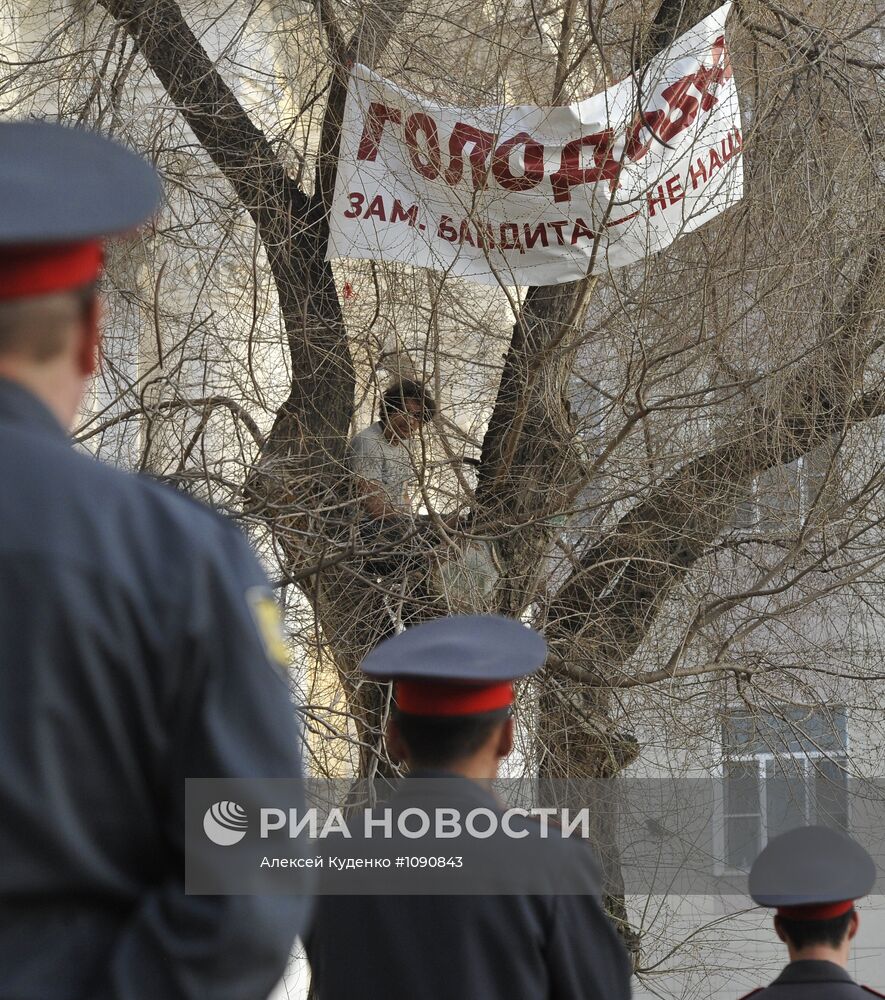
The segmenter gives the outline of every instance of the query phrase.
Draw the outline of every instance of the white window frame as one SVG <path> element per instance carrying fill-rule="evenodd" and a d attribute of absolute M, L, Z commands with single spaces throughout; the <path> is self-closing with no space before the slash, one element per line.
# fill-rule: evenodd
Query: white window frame
<path fill-rule="evenodd" d="M 742 501 L 748 513 L 747 524 L 737 525 L 736 530 L 750 534 L 757 531 L 765 519 L 764 505 L 767 495 L 760 492 L 760 476 L 753 477 L 750 483 L 747 497 Z M 793 482 L 797 499 L 797 509 L 796 513 L 797 527 L 801 527 L 808 515 L 811 508 L 809 475 L 806 466 L 806 457 L 803 453 L 795 460 L 795 464 Z"/>
<path fill-rule="evenodd" d="M 732 868 L 727 861 L 727 825 L 729 819 L 734 818 L 760 816 L 760 851 L 768 842 L 768 817 L 766 788 L 768 763 L 775 760 L 800 760 L 804 761 L 805 815 L 804 819 L 807 824 L 816 818 L 817 804 L 814 762 L 824 760 L 838 762 L 847 773 L 850 760 L 850 728 L 846 714 L 845 749 L 839 752 L 830 752 L 814 750 L 788 751 L 777 753 L 770 751 L 751 753 L 728 753 L 720 741 L 719 763 L 714 770 L 714 814 L 717 820 L 714 826 L 715 871 L 718 876 L 731 876 L 744 874 L 743 870 Z M 727 776 L 725 770 L 726 761 L 740 762 L 757 761 L 758 772 L 759 813 L 726 813 L 726 786 Z M 851 809 L 851 795 L 846 796 L 846 821 L 850 830 L 852 820 Z"/>

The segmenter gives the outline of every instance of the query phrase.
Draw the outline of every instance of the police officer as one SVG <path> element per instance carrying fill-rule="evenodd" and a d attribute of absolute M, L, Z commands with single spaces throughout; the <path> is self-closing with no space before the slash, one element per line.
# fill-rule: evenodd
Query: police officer
<path fill-rule="evenodd" d="M 266 579 L 239 530 L 209 510 L 153 482 L 108 468 L 71 447 L 67 433 L 99 359 L 97 284 L 101 269 L 103 237 L 129 232 L 151 215 L 160 200 L 159 182 L 151 167 L 118 145 L 86 131 L 37 122 L 0 122 L 0 697 L 0 997 L 24 1000 L 228 998 L 263 1000 L 281 973 L 306 911 L 303 897 L 186 896 L 183 883 L 185 778 L 300 777 L 298 738 Z"/>
<path fill-rule="evenodd" d="M 791 961 L 771 985 L 748 993 L 756 1000 L 859 1000 L 882 994 L 854 982 L 847 970 L 851 946 L 859 925 L 859 917 L 853 902 L 872 891 L 876 876 L 875 863 L 864 848 L 842 832 L 821 825 L 794 829 L 771 840 L 753 864 L 749 877 L 749 894 L 759 906 L 775 908 L 774 930 L 787 947 Z"/>
<path fill-rule="evenodd" d="M 327 868 L 321 881 L 314 922 L 306 944 L 318 1000 L 378 1000 L 412 997 L 428 1000 L 578 1000 L 621 1000 L 630 996 L 630 964 L 621 940 L 600 904 L 599 872 L 589 846 L 550 827 L 546 840 L 538 824 L 509 818 L 505 836 L 504 807 L 490 787 L 513 744 L 513 680 L 538 670 L 547 656 L 543 637 L 518 622 L 495 616 L 465 616 L 433 620 L 385 640 L 364 661 L 361 668 L 370 678 L 395 680 L 396 707 L 388 733 L 388 747 L 409 766 L 409 775 L 384 808 L 369 813 L 373 831 L 383 830 L 383 814 L 389 807 L 391 838 L 368 836 L 356 817 L 347 840 L 323 844 L 323 853 L 357 853 L 355 871 L 334 872 Z M 441 807 L 465 829 L 474 815 L 478 837 L 414 839 L 402 829 L 419 830 Z M 440 867 L 414 868 L 402 865 L 402 855 L 434 859 Z"/>

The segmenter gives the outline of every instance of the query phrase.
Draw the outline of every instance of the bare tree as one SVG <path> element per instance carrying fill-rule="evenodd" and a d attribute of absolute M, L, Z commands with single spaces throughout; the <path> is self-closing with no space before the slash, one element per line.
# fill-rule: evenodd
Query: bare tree
<path fill-rule="evenodd" d="M 882 370 L 882 8 L 869 3 L 745 0 L 737 5 L 731 47 L 748 122 L 744 141 L 749 192 L 741 205 L 644 265 L 574 283 L 509 291 L 495 307 L 514 316 L 510 332 L 458 282 L 389 266 L 360 269 L 362 307 L 348 306 L 349 288 L 324 259 L 348 66 L 354 59 L 466 103 L 495 95 L 502 77 L 511 96 L 560 104 L 629 72 L 718 5 L 710 0 L 629 1 L 504 7 L 479 29 L 461 4 L 414 10 L 399 2 L 350 6 L 326 2 L 277 10 L 278 51 L 303 44 L 293 119 L 260 128 L 175 0 L 96 0 L 108 17 L 79 37 L 76 17 L 43 44 L 47 60 L 6 66 L 9 80 L 35 79 L 62 57 L 98 65 L 81 117 L 98 125 L 121 121 L 126 78 L 148 69 L 216 169 L 212 209 L 233 231 L 243 210 L 255 228 L 231 237 L 248 273 L 269 269 L 288 348 L 290 381 L 267 434 L 255 414 L 269 405 L 253 368 L 261 280 L 252 281 L 254 322 L 247 336 L 249 385 L 155 399 L 146 393 L 83 426 L 83 441 L 144 419 L 173 428 L 175 467 L 165 474 L 269 530 L 283 586 L 299 589 L 298 630 L 317 662 L 334 662 L 347 702 L 315 689 L 307 725 L 356 746 L 363 774 L 391 768 L 380 734 L 390 692 L 359 680 L 357 662 L 398 623 L 445 613 L 453 604 L 440 575 L 415 566 L 415 539 L 402 547 L 399 570 L 378 575 L 358 531 L 346 450 L 356 406 L 374 387 L 381 354 L 394 374 L 405 365 L 438 382 L 454 348 L 434 333 L 441 325 L 479 327 L 482 348 L 472 360 L 474 427 L 442 421 L 437 430 L 452 501 L 466 516 L 452 529 L 436 518 L 430 472 L 420 485 L 439 536 L 427 564 L 477 538 L 493 544 L 501 575 L 483 607 L 532 618 L 552 644 L 545 676 L 524 695 L 533 705 L 533 765 L 547 777 L 612 777 L 636 759 L 640 747 L 630 730 L 639 703 L 761 704 L 818 691 L 812 679 L 827 676 L 831 651 L 818 632 L 800 657 L 771 627 L 833 600 L 868 607 L 881 564 L 882 474 L 874 422 L 885 410 Z M 162 327 L 183 328 L 190 344 L 202 328 L 184 304 L 169 316 L 162 271 L 142 278 L 141 303 L 157 332 L 150 377 L 138 385 L 176 382 Z M 421 350 L 410 352 L 378 331 L 392 301 L 409 308 L 425 333 Z M 153 143 L 175 192 L 189 192 L 187 135 L 178 132 L 174 158 L 160 130 Z M 223 418 L 236 461 L 213 459 L 212 423 Z M 868 657 L 848 655 L 841 671 L 872 682 L 880 673 Z M 471 86 L 451 72 L 452 58 L 476 71 Z M 446 36 L 448 60 L 434 62 L 433 35 Z M 170 223 L 159 236 L 173 243 L 184 236 Z M 757 511 L 751 524 L 740 523 L 749 504 Z M 616 856 L 609 888 L 618 896 Z M 379 541 L 388 562 L 398 549 Z M 759 515 L 767 496 L 778 510 Z M 259 9 L 242 7 L 244 26 Z"/>

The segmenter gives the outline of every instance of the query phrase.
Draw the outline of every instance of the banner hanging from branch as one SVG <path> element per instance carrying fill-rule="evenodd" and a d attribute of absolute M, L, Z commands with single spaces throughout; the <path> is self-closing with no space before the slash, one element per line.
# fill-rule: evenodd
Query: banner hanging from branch
<path fill-rule="evenodd" d="M 657 252 L 712 219 L 743 196 L 741 111 L 724 35 L 730 1 L 679 38 L 637 74 L 582 102 L 562 107 L 508 106 L 464 109 L 420 99 L 357 64 L 351 72 L 343 122 L 327 257 L 387 260 L 436 269 L 482 283 L 509 285 L 556 284 L 630 264 Z"/>

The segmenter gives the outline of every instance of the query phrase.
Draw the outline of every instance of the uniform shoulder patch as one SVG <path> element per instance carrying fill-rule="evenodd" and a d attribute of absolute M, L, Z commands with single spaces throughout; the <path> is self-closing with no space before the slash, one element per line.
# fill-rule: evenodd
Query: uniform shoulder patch
<path fill-rule="evenodd" d="M 267 655 L 271 663 L 280 669 L 281 673 L 285 676 L 290 665 L 289 653 L 284 638 L 281 613 L 277 602 L 268 588 L 257 586 L 247 590 L 245 596 Z"/>
<path fill-rule="evenodd" d="M 861 985 L 861 989 L 870 994 L 877 997 L 881 997 L 885 998 L 885 994 L 870 987 L 865 985 Z"/>

